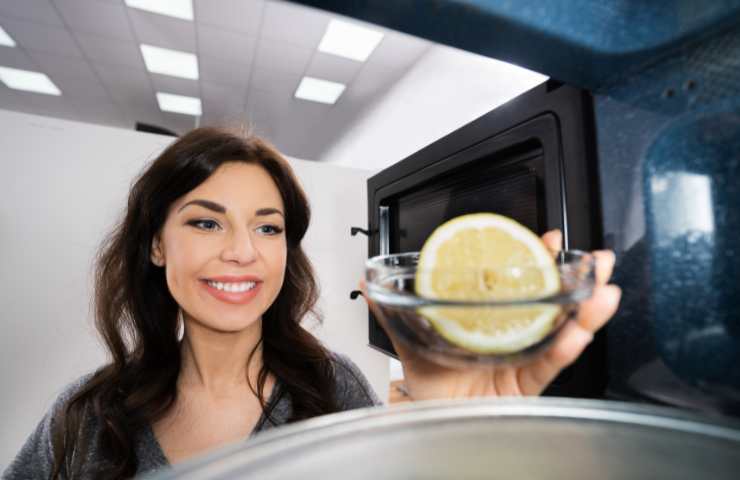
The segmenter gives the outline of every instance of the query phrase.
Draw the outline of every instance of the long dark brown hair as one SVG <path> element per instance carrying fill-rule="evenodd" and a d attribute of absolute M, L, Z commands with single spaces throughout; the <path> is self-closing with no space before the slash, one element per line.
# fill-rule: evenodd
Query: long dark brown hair
<path fill-rule="evenodd" d="M 281 194 L 284 203 L 288 253 L 284 283 L 275 301 L 263 315 L 261 347 L 263 360 L 256 387 L 249 385 L 257 396 L 268 419 L 272 405 L 268 405 L 263 391 L 269 372 L 276 377 L 283 393 L 289 396 L 293 409 L 289 422 L 337 411 L 330 355 L 315 337 L 300 326 L 301 320 L 313 311 L 318 294 L 311 265 L 301 248 L 301 241 L 309 225 L 310 213 L 308 201 L 286 160 L 268 143 L 252 135 L 213 128 L 200 128 L 191 131 L 170 145 L 140 176 L 132 186 L 123 218 L 102 245 L 96 262 L 94 305 L 96 327 L 112 357 L 110 363 L 97 370 L 70 399 L 53 423 L 52 438 L 54 457 L 53 479 L 63 474 L 68 478 L 79 472 L 86 457 L 86 446 L 76 442 L 84 421 L 92 414 L 102 428 L 100 436 L 94 440 L 103 460 L 95 476 L 114 479 L 132 477 L 138 470 L 135 445 L 137 433 L 163 417 L 176 400 L 178 375 L 181 367 L 178 317 L 179 307 L 167 288 L 164 269 L 150 262 L 152 239 L 160 231 L 174 202 L 202 183 L 226 162 L 242 162 L 259 165 L 269 173 Z"/>

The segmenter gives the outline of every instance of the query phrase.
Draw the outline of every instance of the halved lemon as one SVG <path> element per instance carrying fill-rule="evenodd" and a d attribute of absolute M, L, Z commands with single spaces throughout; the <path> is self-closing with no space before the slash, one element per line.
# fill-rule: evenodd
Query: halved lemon
<path fill-rule="evenodd" d="M 552 254 L 538 236 L 524 226 L 507 217 L 490 213 L 477 213 L 457 217 L 439 226 L 426 241 L 420 253 L 415 280 L 416 294 L 426 298 L 436 300 L 475 301 L 504 301 L 540 299 L 556 293 L 560 288 L 559 273 Z M 519 351 L 538 342 L 550 332 L 561 309 L 558 305 L 534 302 L 521 305 L 471 307 L 441 306 L 420 307 L 419 311 L 446 340 L 453 344 L 477 353 L 490 354 L 504 354 Z"/>

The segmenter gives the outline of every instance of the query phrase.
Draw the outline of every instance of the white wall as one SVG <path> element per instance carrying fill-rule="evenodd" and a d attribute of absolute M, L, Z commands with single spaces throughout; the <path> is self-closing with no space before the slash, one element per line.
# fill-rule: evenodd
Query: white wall
<path fill-rule="evenodd" d="M 325 162 L 372 170 L 381 170 L 395 163 L 546 80 L 545 76 L 517 66 L 442 45 L 434 45 L 388 93 L 374 104 L 319 160 Z"/>
<path fill-rule="evenodd" d="M 173 138 L 0 110 L 0 319 L 3 333 L 0 337 L 0 409 L 3 413 L 3 427 L 0 433 L 0 471 L 4 469 L 65 384 L 104 363 L 106 357 L 93 332 L 89 307 L 92 258 L 104 232 L 108 231 L 123 208 L 130 182 Z M 365 172 L 297 160 L 291 162 L 304 183 L 313 207 L 313 220 L 304 246 L 317 269 L 323 293 L 320 304 L 325 314 L 325 323 L 314 332 L 332 349 L 351 355 L 383 399 L 388 395 L 388 359 L 367 347 L 367 311 L 363 301 L 351 302 L 347 296 L 361 277 L 366 251 L 365 237 L 349 237 L 349 225 L 366 225 Z"/>
<path fill-rule="evenodd" d="M 323 315 L 323 326 L 318 326 L 310 321 L 305 324 L 317 337 L 334 350 L 349 355 L 358 365 L 368 378 L 381 399 L 387 401 L 389 390 L 389 358 L 368 346 L 368 318 L 367 305 L 361 297 L 354 301 L 349 299 L 349 293 L 357 288 L 364 274 L 364 263 L 367 258 L 367 239 L 364 235 L 350 236 L 350 226 L 367 226 L 367 204 L 366 181 L 374 172 L 331 165 L 310 161 L 291 159 L 291 163 L 303 185 L 311 202 L 312 215 L 311 224 L 304 241 L 304 247 L 317 271 L 321 292 L 318 308 Z"/>

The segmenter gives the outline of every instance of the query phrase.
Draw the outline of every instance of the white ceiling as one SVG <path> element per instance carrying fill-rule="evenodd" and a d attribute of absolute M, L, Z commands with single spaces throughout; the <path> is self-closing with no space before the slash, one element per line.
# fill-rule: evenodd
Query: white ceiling
<path fill-rule="evenodd" d="M 432 45 L 427 41 L 375 26 L 386 35 L 366 62 L 359 62 L 316 51 L 320 41 L 333 14 L 276 0 L 194 0 L 194 22 L 128 8 L 122 0 L 0 0 L 0 26 L 16 41 L 17 47 L 0 46 L 0 66 L 44 72 L 63 91 L 61 97 L 11 90 L 0 82 L 0 108 L 132 129 L 136 121 L 155 124 L 181 133 L 195 126 L 195 117 L 159 111 L 155 91 L 200 97 L 204 106 L 200 125 L 251 125 L 289 156 L 319 160 L 337 139 L 350 129 L 356 120 L 412 67 Z M 195 53 L 199 61 L 200 79 L 190 80 L 150 73 L 146 70 L 138 45 L 142 43 Z M 293 95 L 303 75 L 344 83 L 348 87 L 334 106 L 294 99 Z"/>

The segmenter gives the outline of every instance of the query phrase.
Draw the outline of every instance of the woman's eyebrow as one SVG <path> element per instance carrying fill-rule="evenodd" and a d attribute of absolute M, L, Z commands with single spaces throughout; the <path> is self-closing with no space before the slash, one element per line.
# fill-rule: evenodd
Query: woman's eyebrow
<path fill-rule="evenodd" d="M 215 202 L 203 199 L 196 199 L 188 202 L 179 209 L 178 213 L 188 206 L 191 205 L 198 205 L 218 213 L 226 213 L 227 209 L 223 206 Z M 285 215 L 278 208 L 261 208 L 256 211 L 256 216 L 266 216 L 274 214 Z"/>
<path fill-rule="evenodd" d="M 191 205 L 198 205 L 210 210 L 214 211 L 218 213 L 222 213 L 222 214 L 226 212 L 226 207 L 214 202 L 208 200 L 200 199 L 196 199 L 188 202 L 179 209 L 178 213 L 188 206 Z"/>
<path fill-rule="evenodd" d="M 256 215 L 259 216 L 264 216 L 274 214 L 278 214 L 284 217 L 284 215 L 279 209 L 273 208 L 261 208 L 256 211 Z"/>

